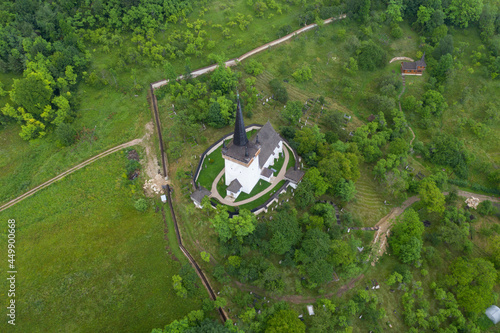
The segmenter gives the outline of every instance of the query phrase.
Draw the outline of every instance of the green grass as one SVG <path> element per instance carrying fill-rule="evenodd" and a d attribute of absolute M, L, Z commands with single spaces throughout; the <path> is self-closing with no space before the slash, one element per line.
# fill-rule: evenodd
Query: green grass
<path fill-rule="evenodd" d="M 284 153 L 280 154 L 281 157 L 276 160 L 272 166 L 272 168 L 276 170 L 273 174 L 276 177 L 279 173 L 283 166 L 285 158 Z"/>
<path fill-rule="evenodd" d="M 167 241 L 164 235 L 164 224 L 160 213 L 152 207 L 145 213 L 140 213 L 133 208 L 134 198 L 140 197 L 140 183 L 136 186 L 126 185 L 123 177 L 125 162 L 122 153 L 115 153 L 100 160 L 89 166 L 70 175 L 0 214 L 0 221 L 16 219 L 16 267 L 17 271 L 16 308 L 18 330 L 25 332 L 67 332 L 71 331 L 94 332 L 148 332 L 201 307 L 200 299 L 183 300 L 176 296 L 171 283 L 171 278 L 186 261 L 176 245 L 172 221 L 168 224 L 169 236 Z M 0 246 L 6 249 L 6 228 L 2 228 L 0 236 Z M 0 285 L 3 291 L 8 290 L 6 280 L 2 279 Z M 169 207 L 165 206 L 167 216 L 170 220 Z M 206 296 L 203 288 L 201 295 Z M 181 262 L 174 260 L 173 255 Z"/>
<path fill-rule="evenodd" d="M 246 209 L 250 210 L 259 206 L 267 201 L 277 190 L 281 188 L 281 186 L 285 183 L 285 179 L 276 184 L 275 186 L 272 190 L 261 197 L 249 203 L 239 206 L 239 209 Z"/>
<path fill-rule="evenodd" d="M 286 146 L 284 146 L 285 148 L 288 152 L 289 156 L 289 160 L 287 166 L 287 171 L 290 168 L 295 166 L 295 156 L 293 152 Z"/>
<path fill-rule="evenodd" d="M 354 200 L 346 205 L 346 210 L 352 213 L 354 217 L 360 219 L 363 227 L 372 227 L 383 217 L 388 213 L 393 205 L 384 205 L 385 198 L 382 191 L 380 191 L 381 185 L 374 180 L 369 167 L 365 166 L 361 166 L 361 175 L 355 184 L 357 193 Z"/>
<path fill-rule="evenodd" d="M 227 186 L 225 184 L 225 175 L 223 175 L 219 181 L 217 185 L 217 190 L 219 194 L 222 198 L 225 198 L 227 194 L 226 190 L 227 188 Z"/>
<path fill-rule="evenodd" d="M 146 92 L 139 93 L 139 97 L 129 94 L 125 95 L 111 88 L 94 89 L 82 84 L 77 97 L 83 101 L 74 123 L 74 127 L 79 131 L 85 128 L 92 130 L 95 135 L 95 140 L 81 140 L 69 147 L 61 147 L 57 142 L 55 135 L 51 133 L 45 138 L 28 142 L 22 140 L 19 136 L 20 126 L 13 123 L 6 126 L 0 130 L 0 203 L 8 201 L 77 164 L 109 148 L 140 137 L 144 134 L 144 125 L 152 118 L 146 99 Z"/>
<path fill-rule="evenodd" d="M 215 179 L 224 167 L 224 160 L 222 156 L 222 146 L 213 151 L 210 155 L 206 156 L 202 166 L 202 168 L 198 177 L 197 182 L 202 186 L 209 190 L 210 190 Z"/>
<path fill-rule="evenodd" d="M 254 187 L 251 192 L 247 194 L 243 192 L 239 194 L 235 202 L 239 202 L 240 201 L 245 200 L 254 196 L 268 188 L 272 184 L 268 182 L 261 179 L 260 179 L 256 185 Z"/>

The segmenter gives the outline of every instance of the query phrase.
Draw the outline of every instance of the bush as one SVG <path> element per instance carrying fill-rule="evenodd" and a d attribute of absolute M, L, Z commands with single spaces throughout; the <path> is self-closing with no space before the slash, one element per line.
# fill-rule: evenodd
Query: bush
<path fill-rule="evenodd" d="M 282 82 L 277 79 L 272 79 L 269 83 L 270 87 L 275 99 L 284 104 L 286 104 L 288 100 L 288 94 L 287 89 L 283 86 Z"/>
<path fill-rule="evenodd" d="M 55 133 L 58 141 L 61 145 L 66 146 L 70 146 L 75 142 L 76 138 L 77 132 L 73 127 L 73 126 L 67 123 L 62 123 L 56 128 Z"/>
<path fill-rule="evenodd" d="M 382 68 L 386 66 L 387 55 L 385 51 L 379 45 L 374 42 L 370 40 L 371 41 L 365 41 L 361 43 L 360 52 L 358 56 L 358 64 L 361 69 L 371 71 Z"/>
<path fill-rule="evenodd" d="M 295 71 L 292 75 L 295 80 L 300 83 L 300 82 L 304 82 L 309 80 L 312 79 L 312 74 L 311 70 L 307 64 L 304 64 L 301 68 Z"/>
<path fill-rule="evenodd" d="M 248 61 L 245 66 L 244 69 L 247 74 L 250 74 L 256 76 L 260 74 L 264 71 L 264 66 L 259 62 L 253 59 L 252 59 Z"/>
<path fill-rule="evenodd" d="M 484 216 L 489 215 L 493 215 L 495 214 L 497 209 L 493 205 L 491 201 L 487 200 L 485 200 L 479 204 L 477 210 L 479 214 Z"/>
<path fill-rule="evenodd" d="M 402 37 L 403 35 L 403 31 L 398 25 L 394 25 L 391 30 L 391 36 L 396 39 L 398 39 Z"/>
<path fill-rule="evenodd" d="M 137 200 L 134 205 L 135 209 L 139 211 L 140 212 L 146 212 L 148 208 L 148 204 L 146 200 L 143 198 L 141 198 Z"/>

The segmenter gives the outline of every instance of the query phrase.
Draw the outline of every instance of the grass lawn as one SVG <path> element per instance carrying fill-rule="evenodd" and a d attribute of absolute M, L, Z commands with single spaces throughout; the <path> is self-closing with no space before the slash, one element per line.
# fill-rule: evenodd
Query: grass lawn
<path fill-rule="evenodd" d="M 125 171 L 125 157 L 120 153 L 116 153 L 102 159 L 54 184 L 0 214 L 0 221 L 16 219 L 16 268 L 18 272 L 16 290 L 17 329 L 24 332 L 67 332 L 71 331 L 92 332 L 149 332 L 185 315 L 192 310 L 200 308 L 201 299 L 183 300 L 176 295 L 172 287 L 172 275 L 178 274 L 181 263 L 187 262 L 173 241 L 169 243 L 165 238 L 161 213 L 150 207 L 146 213 L 140 213 L 133 208 L 134 198 L 140 197 L 140 186 L 128 185 L 122 175 Z M 0 247 L 6 248 L 6 228 L 2 228 L 0 236 Z M 172 221 L 168 224 L 169 238 L 175 239 Z M 6 280 L 2 279 L 0 286 L 4 291 L 8 290 Z M 7 298 L 3 293 L 2 303 L 6 304 Z M 168 218 L 168 207 L 164 206 Z"/>
<path fill-rule="evenodd" d="M 263 191 L 268 188 L 272 184 L 268 182 L 261 179 L 258 182 L 249 194 L 242 192 L 235 201 L 236 202 L 244 200 L 252 197 Z"/>
<path fill-rule="evenodd" d="M 227 188 L 227 186 L 225 184 L 225 175 L 223 175 L 219 181 L 217 185 L 217 190 L 219 194 L 222 198 L 225 198 L 227 194 L 226 190 Z"/>
<path fill-rule="evenodd" d="M 211 155 L 206 156 L 202 166 L 202 170 L 201 170 L 197 180 L 197 183 L 209 190 L 210 190 L 215 179 L 224 167 L 224 160 L 222 156 L 221 149 L 222 151 L 222 145 L 210 154 Z"/>
<path fill-rule="evenodd" d="M 286 146 L 284 146 L 287 150 L 289 154 L 289 160 L 287 166 L 287 171 L 290 167 L 294 167 L 295 165 L 295 156 L 291 150 Z"/>
<path fill-rule="evenodd" d="M 388 214 L 392 205 L 384 205 L 385 196 L 380 190 L 380 185 L 374 180 L 369 167 L 365 165 L 360 166 L 361 175 L 355 184 L 357 193 L 354 200 L 346 205 L 346 210 L 352 213 L 354 217 L 360 219 L 363 227 L 372 227 L 383 217 Z"/>
<path fill-rule="evenodd" d="M 281 188 L 281 187 L 285 182 L 285 180 L 282 180 L 269 192 L 257 199 L 249 203 L 239 206 L 239 209 L 248 209 L 250 210 L 257 207 L 267 201 L 277 190 Z"/>
<path fill-rule="evenodd" d="M 137 97 L 131 94 L 125 95 L 109 87 L 98 89 L 92 88 L 82 84 L 78 93 L 78 97 L 84 100 L 73 124 L 77 131 L 88 130 L 90 134 L 84 136 L 71 147 L 60 147 L 53 132 L 41 140 L 24 141 L 19 136 L 20 126 L 14 123 L 9 124 L 0 129 L 0 204 L 16 197 L 73 166 L 105 150 L 120 144 L 144 136 L 144 125 L 151 120 L 151 115 L 146 99 L 146 92 L 144 91 Z"/>

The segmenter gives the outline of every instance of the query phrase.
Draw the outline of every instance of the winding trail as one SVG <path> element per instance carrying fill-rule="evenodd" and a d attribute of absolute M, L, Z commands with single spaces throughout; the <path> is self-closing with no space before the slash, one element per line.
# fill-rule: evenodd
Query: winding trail
<path fill-rule="evenodd" d="M 225 62 L 225 67 L 231 67 L 236 65 L 245 59 L 258 53 L 269 49 L 274 46 L 284 42 L 302 33 L 310 30 L 318 26 L 316 23 L 313 23 L 297 30 L 285 36 L 265 44 L 250 51 L 244 54 L 237 58 L 232 59 Z M 207 73 L 213 71 L 217 68 L 218 64 L 214 64 L 209 66 L 198 69 L 190 73 L 190 76 L 193 78 Z M 152 83 L 151 88 L 156 89 L 168 84 L 169 80 L 163 80 Z M 346 13 L 335 18 L 330 18 L 323 21 L 323 24 L 328 24 L 338 20 L 346 19 Z M 185 78 L 181 74 L 176 80 L 181 80 Z"/>
<path fill-rule="evenodd" d="M 0 212 L 31 196 L 40 190 L 46 187 L 70 174 L 100 159 L 104 157 L 128 147 L 138 145 L 142 143 L 143 139 L 135 139 L 131 141 L 124 143 L 109 149 L 69 169 L 42 184 L 37 186 L 29 191 L 14 199 L 8 202 L 0 207 Z"/>
<path fill-rule="evenodd" d="M 373 250 L 372 251 L 372 255 L 374 255 L 374 259 L 371 264 L 374 267 L 380 256 L 384 254 L 387 248 L 387 237 L 390 233 L 391 228 L 395 219 L 400 215 L 410 206 L 421 199 L 417 196 L 413 196 L 404 201 L 402 205 L 394 208 L 374 226 L 379 228 L 378 229 L 374 236 L 374 239 L 372 243 Z M 500 199 L 496 197 L 488 196 L 465 191 L 459 190 L 457 194 L 462 197 L 468 197 L 473 196 L 479 199 L 480 202 L 485 200 L 489 200 L 493 202 L 500 202 Z M 448 195 L 448 192 L 443 192 L 444 195 Z"/>

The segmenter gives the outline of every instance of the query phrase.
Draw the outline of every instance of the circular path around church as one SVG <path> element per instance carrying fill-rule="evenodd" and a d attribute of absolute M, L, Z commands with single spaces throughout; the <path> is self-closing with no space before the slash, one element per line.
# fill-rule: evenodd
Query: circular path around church
<path fill-rule="evenodd" d="M 251 202 L 259 198 L 263 195 L 274 189 L 274 188 L 280 181 L 284 179 L 289 159 L 288 149 L 283 149 L 285 156 L 285 160 L 281 169 L 278 175 L 274 179 L 271 184 L 271 185 L 261 192 L 250 198 L 237 202 L 232 202 L 220 196 L 217 190 L 217 185 L 219 181 L 224 174 L 226 168 L 223 168 L 212 184 L 211 193 L 212 191 L 211 197 L 215 198 L 225 205 L 230 206 L 234 206 L 232 207 L 243 205 Z"/>

